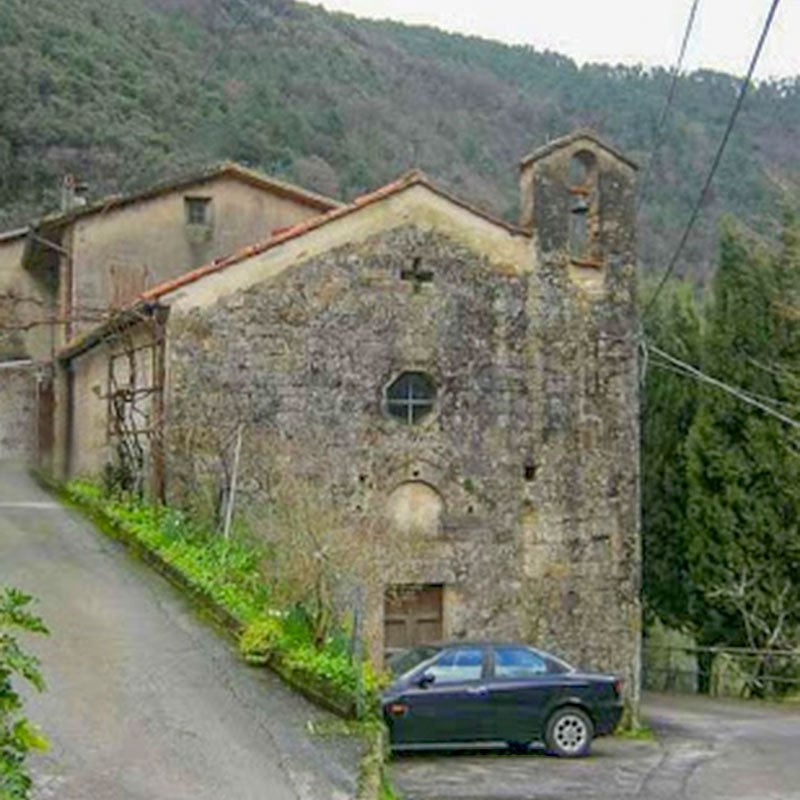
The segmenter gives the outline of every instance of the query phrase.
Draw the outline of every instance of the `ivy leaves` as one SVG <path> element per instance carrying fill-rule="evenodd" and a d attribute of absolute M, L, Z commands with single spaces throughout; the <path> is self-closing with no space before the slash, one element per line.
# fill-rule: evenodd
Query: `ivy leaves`
<path fill-rule="evenodd" d="M 28 798 L 32 782 L 25 768 L 26 756 L 33 751 L 47 750 L 47 740 L 29 720 L 20 714 L 24 703 L 17 689 L 15 680 L 22 680 L 41 692 L 45 686 L 38 659 L 23 648 L 16 637 L 19 632 L 44 635 L 49 632 L 42 620 L 29 609 L 34 598 L 14 588 L 6 587 L 0 593 L 0 800 L 24 800 Z"/>

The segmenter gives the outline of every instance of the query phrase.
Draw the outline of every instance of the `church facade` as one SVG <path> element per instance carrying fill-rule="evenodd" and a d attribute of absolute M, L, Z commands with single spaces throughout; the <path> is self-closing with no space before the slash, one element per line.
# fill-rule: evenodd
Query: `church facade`
<path fill-rule="evenodd" d="M 417 172 L 343 207 L 336 207 L 255 245 L 147 290 L 127 315 L 82 336 L 60 352 L 56 469 L 63 473 L 97 472 L 116 452 L 108 381 L 121 357 L 119 331 L 138 344 L 125 352 L 124 367 L 150 399 L 137 410 L 148 418 L 142 429 L 164 431 L 145 462 L 158 492 L 179 491 L 182 461 L 192 453 L 169 451 L 169 429 L 197 415 L 198 397 L 216 397 L 252 436 L 277 435 L 293 442 L 295 468 L 326 486 L 348 508 L 388 513 L 396 531 L 412 524 L 425 530 L 425 557 L 411 563 L 373 617 L 386 650 L 432 639 L 497 637 L 528 640 L 584 667 L 618 672 L 626 678 L 629 698 L 636 700 L 641 635 L 638 447 L 638 383 L 633 164 L 589 133 L 580 132 L 552 143 L 522 162 L 520 226 L 500 222 L 443 191 Z M 133 370 L 130 353 L 142 362 Z"/>

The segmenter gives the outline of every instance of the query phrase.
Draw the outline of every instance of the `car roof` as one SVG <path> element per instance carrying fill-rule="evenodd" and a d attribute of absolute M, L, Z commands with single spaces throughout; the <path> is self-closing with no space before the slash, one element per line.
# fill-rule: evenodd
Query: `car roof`
<path fill-rule="evenodd" d="M 485 648 L 490 647 L 494 648 L 501 647 L 523 647 L 561 664 L 570 670 L 577 670 L 570 663 L 560 656 L 546 650 L 524 642 L 508 640 L 490 640 L 467 639 L 463 640 L 447 640 L 426 642 L 407 648 L 413 650 L 425 647 L 430 647 L 442 650 L 458 647 L 478 647 Z"/>
<path fill-rule="evenodd" d="M 463 640 L 453 640 L 433 641 L 423 642 L 408 649 L 416 649 L 420 647 L 434 647 L 442 649 L 446 649 L 454 647 L 522 647 L 534 650 L 538 652 L 546 652 L 546 651 L 524 642 L 505 640 L 486 640 L 467 639 Z"/>

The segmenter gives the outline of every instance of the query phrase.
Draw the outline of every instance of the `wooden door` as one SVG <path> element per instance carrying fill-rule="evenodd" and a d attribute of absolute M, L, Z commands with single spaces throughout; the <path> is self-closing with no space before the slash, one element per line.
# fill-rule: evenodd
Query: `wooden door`
<path fill-rule="evenodd" d="M 420 644 L 440 641 L 443 636 L 443 587 L 439 585 L 393 586 L 386 595 L 384 607 L 384 650 L 388 656 L 400 650 Z"/>

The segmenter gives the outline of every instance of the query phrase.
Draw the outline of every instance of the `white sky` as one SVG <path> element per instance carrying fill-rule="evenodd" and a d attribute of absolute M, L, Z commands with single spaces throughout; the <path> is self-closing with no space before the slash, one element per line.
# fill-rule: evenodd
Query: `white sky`
<path fill-rule="evenodd" d="M 540 50 L 549 49 L 571 57 L 579 61 L 672 66 L 676 59 L 692 0 L 495 0 L 477 2 L 470 0 L 320 0 L 324 7 L 373 18 L 389 18 L 415 24 L 429 24 L 440 28 L 508 42 L 529 44 Z M 770 4 L 769 0 L 700 0 L 693 36 L 686 56 L 686 68 L 708 67 L 739 75 L 745 73 Z M 758 78 L 800 75 L 800 0 L 784 0 L 779 7 L 757 71 Z"/>

